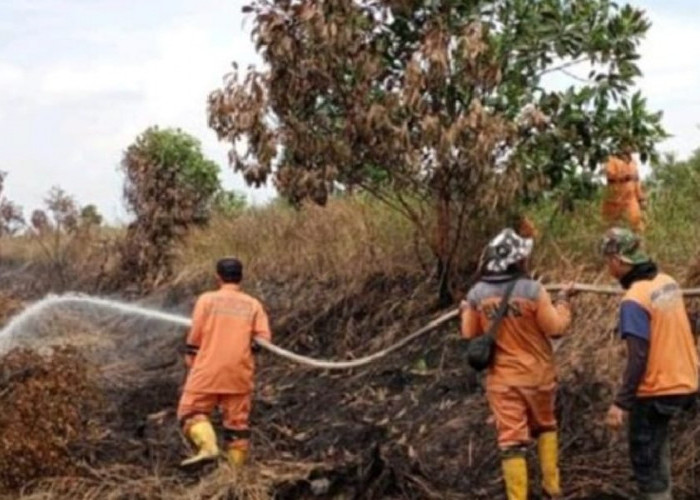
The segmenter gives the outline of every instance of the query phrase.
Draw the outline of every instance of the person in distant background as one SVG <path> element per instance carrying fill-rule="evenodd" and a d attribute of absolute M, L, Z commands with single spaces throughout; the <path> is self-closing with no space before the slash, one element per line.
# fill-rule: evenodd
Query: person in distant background
<path fill-rule="evenodd" d="M 539 237 L 539 232 L 533 220 L 525 214 L 522 214 L 517 217 L 517 231 L 518 235 L 524 238 L 535 240 Z"/>
<path fill-rule="evenodd" d="M 185 468 L 216 460 L 219 455 L 216 434 L 208 416 L 217 405 L 222 413 L 227 460 L 234 466 L 243 466 L 248 454 L 250 433 L 249 426 L 255 366 L 252 350 L 255 338 L 271 341 L 268 318 L 261 303 L 254 298 L 242 292 L 239 285 L 242 279 L 243 269 L 241 262 L 233 258 L 223 258 L 218 263 L 216 269 L 220 286 L 219 290 L 206 293 L 199 297 L 194 310 L 191 329 L 187 337 L 186 360 L 189 370 L 177 413 L 185 434 L 198 448 L 197 454 L 181 463 Z"/>
<path fill-rule="evenodd" d="M 571 284 L 558 294 L 554 303 L 542 284 L 527 276 L 527 262 L 533 247 L 532 239 L 520 237 L 513 229 L 506 229 L 489 243 L 484 252 L 480 281 L 471 289 L 460 307 L 462 336 L 470 340 L 484 334 L 496 316 L 501 301 L 509 286 L 514 283 L 506 314 L 498 328 L 494 358 L 487 375 L 486 394 L 496 425 L 506 491 L 508 500 L 524 500 L 528 498 L 527 446 L 533 438 L 537 439 L 543 487 L 549 498 L 561 497 L 560 475 L 558 464 L 558 437 L 555 413 L 556 375 L 551 340 L 562 335 L 571 322 L 570 297 L 575 293 Z"/>
<path fill-rule="evenodd" d="M 618 429 L 628 415 L 629 452 L 635 478 L 643 498 L 650 500 L 671 500 L 672 496 L 669 424 L 672 418 L 691 405 L 698 391 L 698 354 L 680 287 L 672 277 L 658 271 L 656 264 L 642 251 L 640 238 L 633 231 L 613 227 L 605 235 L 600 246 L 610 274 L 619 281 L 626 292 L 622 300 L 619 313 L 620 335 L 626 341 L 628 359 L 622 385 L 607 415 L 606 422 L 612 429 Z"/>
<path fill-rule="evenodd" d="M 621 148 L 620 154 L 610 157 L 606 166 L 607 187 L 602 207 L 603 218 L 610 227 L 626 220 L 633 230 L 641 233 L 644 229 L 642 211 L 645 206 L 645 196 L 643 192 L 637 165 L 632 157 L 633 149 L 629 144 L 624 144 Z"/>

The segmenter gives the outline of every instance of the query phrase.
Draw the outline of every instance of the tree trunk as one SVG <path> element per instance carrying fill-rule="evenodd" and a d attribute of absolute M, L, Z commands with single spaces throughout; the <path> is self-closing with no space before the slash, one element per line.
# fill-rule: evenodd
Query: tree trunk
<path fill-rule="evenodd" d="M 437 262 L 437 270 L 439 278 L 438 303 L 438 308 L 446 308 L 453 304 L 454 298 L 451 289 L 450 283 L 451 267 L 449 263 L 438 257 Z"/>
<path fill-rule="evenodd" d="M 448 191 L 442 190 L 436 204 L 436 222 L 435 251 L 437 258 L 437 270 L 439 283 L 438 300 L 439 307 L 446 307 L 452 304 L 454 300 L 453 294 L 451 288 L 451 273 L 452 271 L 450 249 L 450 196 Z"/>

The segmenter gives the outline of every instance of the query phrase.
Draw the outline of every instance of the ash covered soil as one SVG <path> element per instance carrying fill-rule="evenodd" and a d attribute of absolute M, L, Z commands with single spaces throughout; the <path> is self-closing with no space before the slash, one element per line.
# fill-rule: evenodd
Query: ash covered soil
<path fill-rule="evenodd" d="M 415 342 L 402 351 L 364 369 L 334 372 L 311 369 L 262 353 L 258 357 L 257 390 L 252 418 L 253 440 L 252 466 L 239 475 L 222 466 L 186 476 L 176 466 L 187 452 L 174 412 L 186 371 L 178 353 L 185 331 L 157 322 L 109 317 L 98 311 L 62 311 L 34 326 L 21 344 L 39 351 L 14 351 L 3 359 L 0 381 L 0 404 L 5 408 L 22 406 L 21 418 L 0 417 L 0 464 L 12 464 L 17 454 L 31 457 L 0 476 L 7 499 L 21 494 L 29 498 L 204 498 L 425 499 L 432 498 L 503 499 L 495 434 L 477 375 L 468 369 L 458 342 L 456 323 L 451 323 Z M 274 325 L 275 343 L 296 352 L 320 358 L 351 359 L 386 347 L 438 315 L 431 299 L 435 291 L 409 276 L 378 276 L 349 292 L 339 292 L 335 283 L 286 282 L 258 284 L 251 292 L 265 300 Z M 574 330 L 558 354 L 561 380 L 558 409 L 561 427 L 562 473 L 567 498 L 620 499 L 633 497 L 624 435 L 611 435 L 601 425 L 620 367 L 621 350 L 614 338 L 614 301 L 592 297 L 578 299 Z M 677 498 L 700 498 L 698 454 L 700 415 L 694 412 L 674 429 L 684 447 L 673 450 Z M 181 289 L 150 299 L 151 304 L 187 314 L 195 294 Z M 537 462 L 531 449 L 531 482 L 538 491 Z M 55 343 L 74 345 L 50 355 L 47 346 Z"/>

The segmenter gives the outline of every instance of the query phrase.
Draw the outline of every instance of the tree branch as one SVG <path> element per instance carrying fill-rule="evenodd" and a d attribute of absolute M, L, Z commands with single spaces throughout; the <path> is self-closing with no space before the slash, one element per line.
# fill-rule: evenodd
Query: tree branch
<path fill-rule="evenodd" d="M 383 193 L 382 192 L 366 183 L 361 182 L 356 184 L 369 193 L 373 196 L 378 200 L 386 205 L 391 209 L 396 211 L 406 218 L 412 222 L 414 221 L 411 211 L 406 211 L 401 203 L 396 203 Z"/>
<path fill-rule="evenodd" d="M 539 78 L 547 74 L 558 71 L 563 71 L 570 67 L 577 65 L 588 60 L 588 58 L 582 58 L 577 60 L 569 61 L 558 66 L 550 68 L 546 68 L 536 75 L 538 79 Z"/>

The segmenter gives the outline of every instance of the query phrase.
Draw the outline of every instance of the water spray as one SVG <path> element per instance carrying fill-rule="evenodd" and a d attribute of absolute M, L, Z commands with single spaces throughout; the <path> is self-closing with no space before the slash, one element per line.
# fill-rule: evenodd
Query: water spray
<path fill-rule="evenodd" d="M 120 301 L 80 294 L 70 293 L 58 296 L 50 295 L 31 305 L 13 318 L 9 322 L 0 332 L 0 353 L 5 352 L 12 346 L 13 339 L 20 334 L 30 321 L 59 306 L 80 305 L 90 305 L 102 309 L 115 311 L 125 315 L 138 316 L 148 319 L 169 323 L 185 328 L 191 326 L 191 320 L 187 317 Z M 436 329 L 442 325 L 458 317 L 460 309 L 454 308 L 388 347 L 372 354 L 356 359 L 344 361 L 321 360 L 305 356 L 289 351 L 262 339 L 255 339 L 255 342 L 263 348 L 280 357 L 314 368 L 337 370 L 357 368 L 367 365 L 398 350 L 420 337 Z M 618 287 L 583 284 L 576 283 L 573 287 L 574 291 L 607 295 L 619 295 L 625 291 Z M 683 289 L 684 296 L 700 296 L 700 288 Z M 565 285 L 548 285 L 544 287 L 549 291 L 561 290 Z"/>

